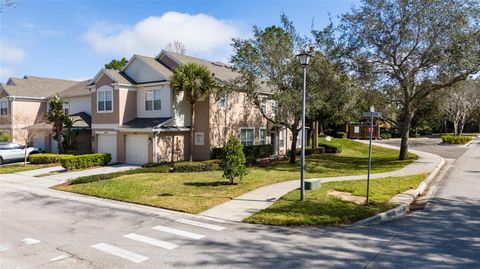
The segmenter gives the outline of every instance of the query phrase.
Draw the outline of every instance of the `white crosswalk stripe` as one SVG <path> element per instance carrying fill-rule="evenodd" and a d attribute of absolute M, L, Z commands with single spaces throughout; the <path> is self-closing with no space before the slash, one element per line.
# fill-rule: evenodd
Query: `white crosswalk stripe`
<path fill-rule="evenodd" d="M 150 259 L 149 258 L 136 253 L 111 245 L 104 243 L 98 243 L 100 244 L 92 245 L 91 247 L 109 254 L 125 259 L 131 261 L 135 263 L 140 263 L 148 259 Z"/>
<path fill-rule="evenodd" d="M 195 221 L 187 219 L 177 219 L 176 222 L 200 227 L 218 231 L 221 231 L 225 229 L 225 227 L 220 226 L 206 223 Z"/>
<path fill-rule="evenodd" d="M 28 245 L 31 245 L 36 244 L 41 242 L 41 241 L 31 238 L 27 237 L 29 238 L 25 238 L 21 240 L 24 243 Z"/>
<path fill-rule="evenodd" d="M 153 229 L 164 232 L 181 236 L 197 240 L 202 238 L 206 236 L 202 235 L 185 231 L 177 229 L 171 228 L 164 226 L 159 225 L 154 227 L 153 228 Z"/>
<path fill-rule="evenodd" d="M 141 242 L 155 246 L 167 249 L 169 250 L 174 249 L 178 247 L 178 245 L 170 243 L 165 241 L 159 240 L 145 236 L 133 233 L 129 233 L 131 234 L 123 235 L 123 237 L 127 238 Z"/>
<path fill-rule="evenodd" d="M 50 261 L 57 261 L 71 257 L 68 255 L 61 255 L 56 257 L 55 257 L 49 260 Z"/>

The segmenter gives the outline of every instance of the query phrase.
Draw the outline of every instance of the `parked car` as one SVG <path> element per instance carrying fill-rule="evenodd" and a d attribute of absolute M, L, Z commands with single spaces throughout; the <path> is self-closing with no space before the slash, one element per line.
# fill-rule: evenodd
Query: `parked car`
<path fill-rule="evenodd" d="M 15 143 L 0 143 L 0 164 L 6 163 L 7 162 L 23 160 L 24 159 L 25 151 L 25 146 Z M 27 150 L 27 157 L 31 155 L 32 154 L 40 153 L 40 149 L 35 147 L 28 147 Z"/>

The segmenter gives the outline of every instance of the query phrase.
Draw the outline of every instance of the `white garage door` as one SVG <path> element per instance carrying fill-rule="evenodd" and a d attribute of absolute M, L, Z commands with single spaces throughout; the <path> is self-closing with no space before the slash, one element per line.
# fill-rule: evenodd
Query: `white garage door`
<path fill-rule="evenodd" d="M 112 158 L 111 163 L 113 163 L 117 162 L 117 139 L 116 135 L 115 135 L 102 134 L 98 135 L 98 147 L 97 152 L 100 153 L 110 153 Z"/>
<path fill-rule="evenodd" d="M 148 136 L 144 135 L 127 135 L 126 140 L 126 163 L 133 164 L 138 164 L 142 165 L 148 163 Z"/>

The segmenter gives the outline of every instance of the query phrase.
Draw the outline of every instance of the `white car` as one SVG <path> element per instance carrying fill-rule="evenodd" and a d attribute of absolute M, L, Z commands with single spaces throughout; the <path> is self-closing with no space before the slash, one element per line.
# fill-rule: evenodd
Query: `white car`
<path fill-rule="evenodd" d="M 20 161 L 24 159 L 25 151 L 25 146 L 15 143 L 0 143 L 0 165 L 7 162 L 16 161 Z M 27 159 L 30 154 L 40 153 L 40 149 L 39 149 L 35 147 L 28 147 L 27 150 Z"/>

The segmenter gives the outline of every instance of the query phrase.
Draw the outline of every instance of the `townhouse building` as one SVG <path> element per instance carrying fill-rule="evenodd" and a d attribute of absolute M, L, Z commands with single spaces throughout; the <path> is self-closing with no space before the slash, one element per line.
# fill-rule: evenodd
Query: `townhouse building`
<path fill-rule="evenodd" d="M 137 164 L 154 163 L 187 160 L 191 150 L 194 160 L 205 160 L 210 159 L 213 147 L 223 147 L 230 136 L 237 136 L 244 146 L 260 144 L 273 144 L 276 154 L 285 154 L 291 137 L 286 129 L 271 124 L 264 119 L 259 110 L 248 98 L 246 92 L 241 90 L 230 91 L 226 94 L 213 93 L 207 96 L 201 96 L 196 104 L 194 119 L 194 136 L 190 137 L 191 124 L 190 113 L 190 104 L 183 92 L 174 92 L 170 87 L 170 78 L 177 67 L 182 64 L 193 63 L 205 66 L 219 84 L 228 83 L 240 75 L 226 64 L 201 59 L 163 50 L 155 57 L 133 55 L 122 70 L 101 69 L 93 79 L 80 82 L 76 81 L 56 80 L 59 84 L 35 96 L 35 111 L 14 103 L 13 88 L 20 85 L 19 79 L 10 79 L 0 93 L 0 100 L 8 102 L 8 115 L 15 111 L 22 112 L 30 111 L 34 119 L 29 124 L 37 124 L 42 115 L 47 111 L 48 98 L 57 94 L 62 98 L 65 113 L 71 116 L 79 133 L 76 139 L 78 148 L 83 151 L 103 152 L 112 154 L 112 162 Z M 57 152 L 57 145 L 50 135 L 38 140 L 34 145 L 41 146 L 48 152 Z M 260 107 L 266 113 L 275 113 L 275 103 L 267 99 L 269 93 L 266 89 L 263 94 L 267 97 Z M 12 127 L 5 121 L 4 129 L 14 133 Z M 32 79 L 32 77 L 26 77 L 20 81 Z M 190 148 L 190 142 L 193 138 L 193 148 Z"/>

